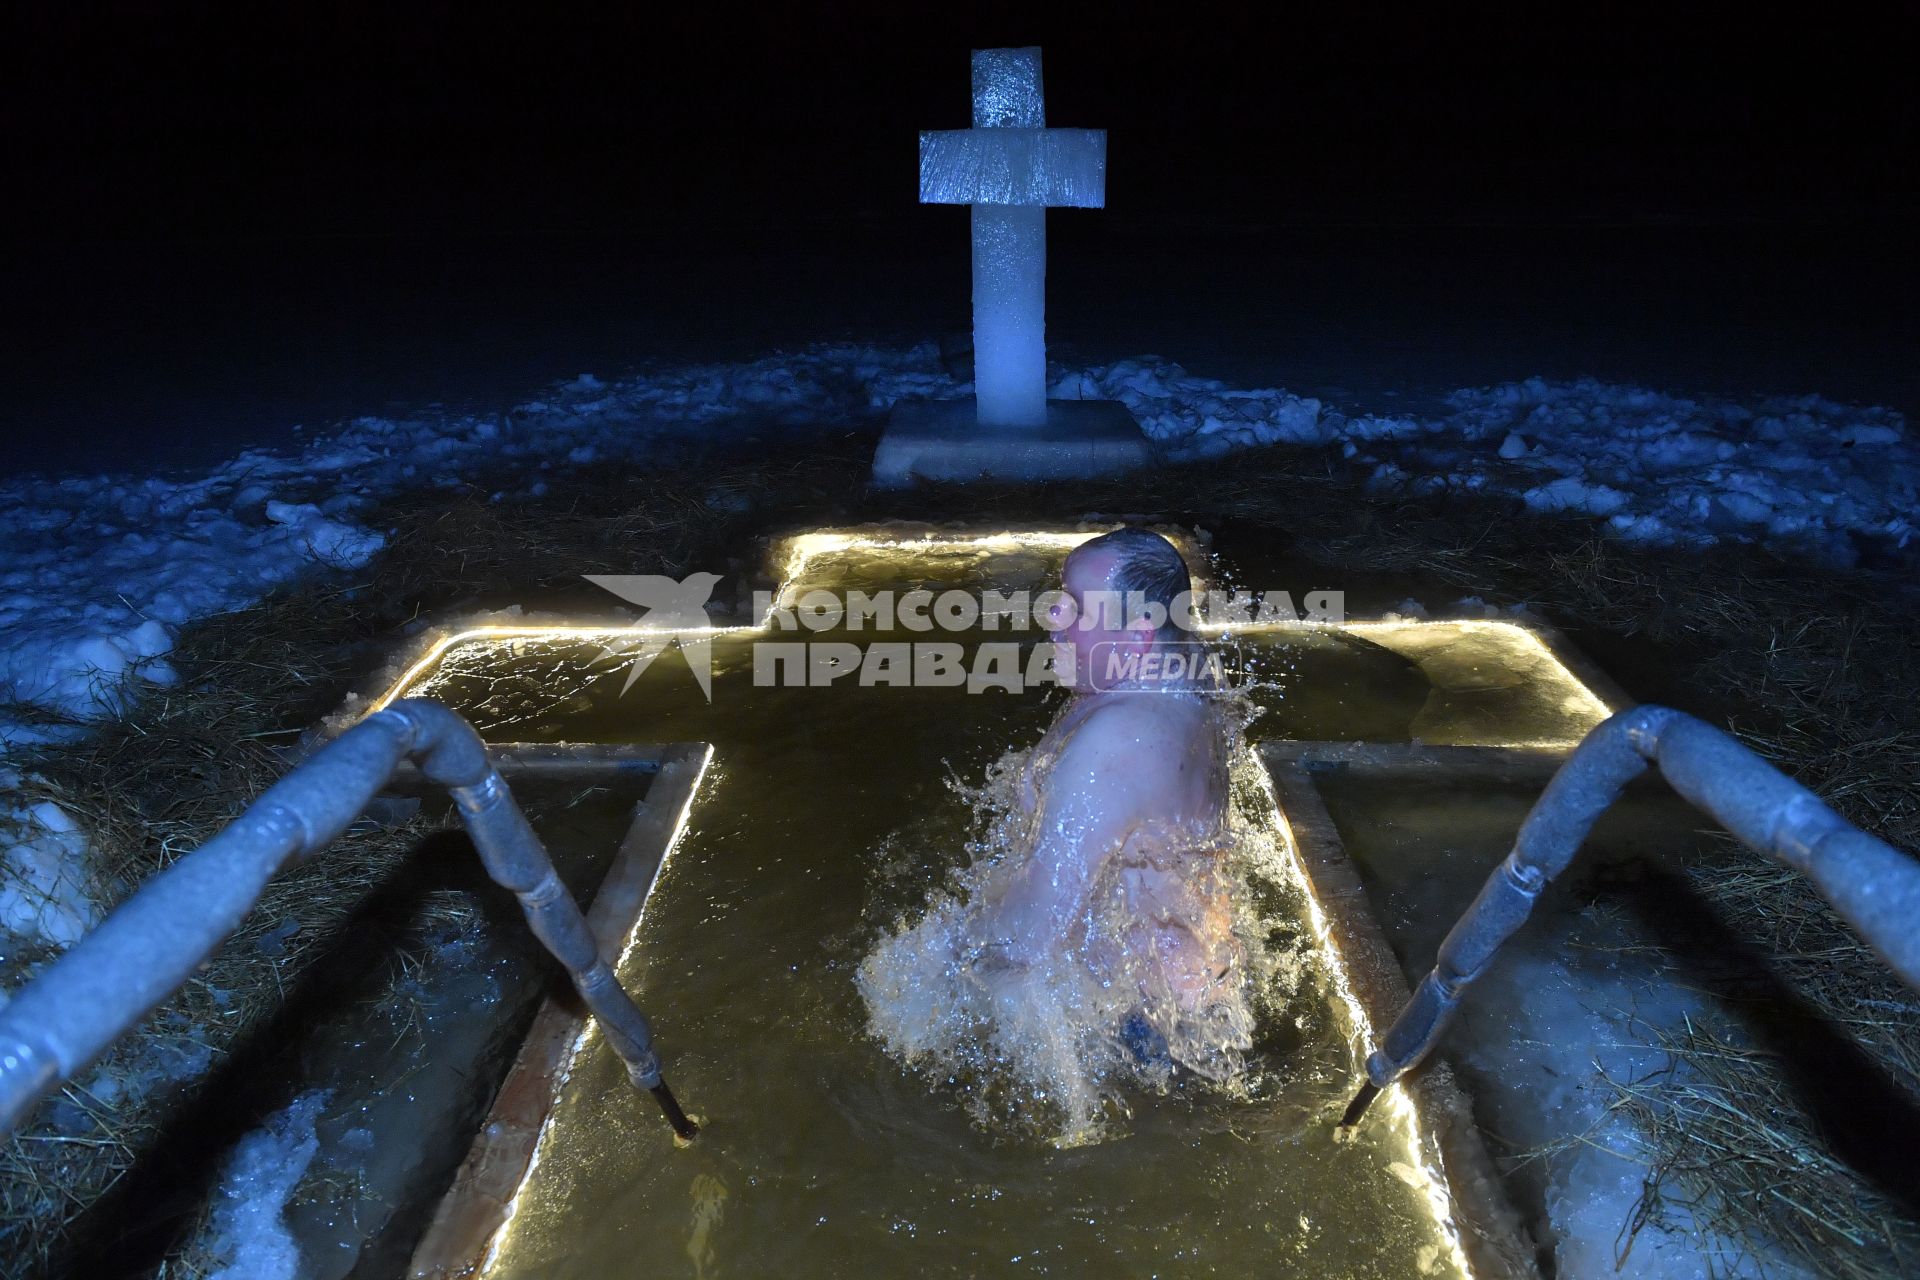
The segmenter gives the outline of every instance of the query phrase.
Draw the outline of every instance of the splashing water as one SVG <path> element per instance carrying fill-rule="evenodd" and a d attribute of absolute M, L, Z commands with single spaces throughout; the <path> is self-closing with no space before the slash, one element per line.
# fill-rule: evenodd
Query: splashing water
<path fill-rule="evenodd" d="M 994 888 L 1023 864 L 1034 845 L 1034 808 L 1020 800 L 1028 778 L 1045 775 L 1043 748 L 1005 753 L 977 787 L 948 780 L 973 817 L 967 862 L 916 912 L 904 912 L 886 926 L 856 976 L 873 1032 L 892 1054 L 940 1085 L 955 1086 L 976 1121 L 989 1129 L 1039 1137 L 1063 1147 L 1101 1141 L 1128 1117 L 1127 1090 L 1166 1093 L 1184 1078 L 1231 1095 L 1242 1096 L 1258 1020 L 1284 1012 L 1300 983 L 1308 954 L 1299 929 L 1273 927 L 1278 887 L 1292 880 L 1255 762 L 1241 736 L 1255 711 L 1241 698 L 1218 699 L 1219 758 L 1231 762 L 1230 800 L 1222 828 L 1202 840 L 1136 832 L 1097 872 L 1078 926 L 1028 964 L 1009 961 L 990 937 L 982 904 L 995 900 Z M 1201 944 L 1207 977 L 1197 985 L 1165 960 L 1175 933 Z M 913 837 L 901 833 L 891 841 L 895 875 L 927 859 L 899 846 Z"/>

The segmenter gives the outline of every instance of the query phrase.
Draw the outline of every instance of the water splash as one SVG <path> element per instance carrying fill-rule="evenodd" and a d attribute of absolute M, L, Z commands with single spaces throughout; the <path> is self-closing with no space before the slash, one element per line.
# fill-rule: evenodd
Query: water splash
<path fill-rule="evenodd" d="M 1076 1147 L 1115 1135 L 1130 1113 L 1128 1095 L 1192 1086 L 1244 1096 L 1260 1020 L 1284 1015 L 1302 979 L 1306 944 L 1293 922 L 1282 848 L 1241 733 L 1255 711 L 1238 698 L 1220 703 L 1221 758 L 1232 762 L 1231 802 L 1221 829 L 1201 840 L 1138 832 L 1099 869 L 1078 927 L 1025 963 L 1011 961 L 985 928 L 983 906 L 1033 848 L 1033 806 L 1021 794 L 1046 767 L 1034 750 L 1006 752 L 976 786 L 948 780 L 972 820 L 964 860 L 929 900 L 886 921 L 856 977 L 873 1033 L 891 1053 L 939 1087 L 953 1089 L 976 1121 L 989 1129 Z M 943 823 L 896 835 L 884 852 L 883 875 L 924 877 L 928 856 L 954 857 L 953 850 L 923 849 L 953 827 Z"/>

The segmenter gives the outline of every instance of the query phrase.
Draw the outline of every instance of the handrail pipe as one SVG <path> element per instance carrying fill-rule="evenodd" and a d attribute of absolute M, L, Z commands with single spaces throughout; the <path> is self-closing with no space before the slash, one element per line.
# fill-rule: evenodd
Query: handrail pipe
<path fill-rule="evenodd" d="M 220 833 L 155 876 L 0 1009 L 0 1139 L 10 1134 L 35 1104 L 93 1063 L 108 1047 L 185 983 L 218 946 L 236 930 L 276 873 L 321 851 L 354 821 L 406 761 L 429 780 L 447 788 L 491 878 L 514 893 L 533 932 L 561 964 L 634 1082 L 654 1095 L 676 1134 L 685 1141 L 697 1132 L 663 1078 L 648 1021 L 621 986 L 475 730 L 457 714 L 431 699 L 405 699 L 363 719 L 277 781 Z"/>
<path fill-rule="evenodd" d="M 1447 935 L 1432 967 L 1366 1063 L 1367 1082 L 1348 1109 L 1341 1127 L 1354 1125 L 1377 1093 L 1421 1064 L 1451 1020 L 1466 989 L 1489 967 L 1502 945 L 1525 923 L 1544 888 L 1568 866 L 1597 819 L 1618 799 L 1627 784 L 1654 765 L 1676 792 L 1710 815 L 1742 842 L 1808 877 L 1836 911 L 1905 983 L 1920 991 L 1920 860 L 1850 824 L 1805 787 L 1789 778 L 1730 735 L 1696 718 L 1665 707 L 1644 705 L 1615 714 L 1592 730 L 1562 765 L 1526 819 L 1510 852 Z"/>

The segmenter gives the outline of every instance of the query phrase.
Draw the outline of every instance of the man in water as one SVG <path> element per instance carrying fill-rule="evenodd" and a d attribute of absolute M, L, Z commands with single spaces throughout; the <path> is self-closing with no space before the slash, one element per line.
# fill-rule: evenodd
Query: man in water
<path fill-rule="evenodd" d="M 1208 682 L 1183 670 L 1207 652 L 1185 625 L 1192 583 L 1182 555 L 1166 538 L 1146 530 L 1126 527 L 1076 547 L 1064 565 L 1063 588 L 1077 617 L 1055 616 L 1056 640 L 1074 645 L 1073 698 L 1031 756 L 1020 782 L 1021 803 L 1032 819 L 1029 856 L 1016 849 L 986 888 L 982 903 L 983 960 L 1027 967 L 1052 954 L 1077 954 L 1103 978 L 1124 970 L 1141 984 L 1143 998 L 1168 997 L 1181 1014 L 1200 1009 L 1235 964 L 1230 912 L 1218 866 L 1227 806 L 1228 755 L 1235 737 Z M 1114 924 L 1113 897 L 1123 908 Z"/>

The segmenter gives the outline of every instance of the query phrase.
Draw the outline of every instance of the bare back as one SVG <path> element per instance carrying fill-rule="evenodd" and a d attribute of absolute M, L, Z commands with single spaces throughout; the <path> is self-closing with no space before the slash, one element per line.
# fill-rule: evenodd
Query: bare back
<path fill-rule="evenodd" d="M 1086 942 L 1085 923 L 1091 893 L 1114 886 L 1126 895 L 1138 926 L 1127 939 L 1104 944 L 1146 947 L 1163 960 L 1174 989 L 1184 992 L 1220 968 L 1216 961 L 1231 916 L 1222 903 L 1196 911 L 1179 851 L 1213 849 L 1225 820 L 1228 741 L 1214 707 L 1203 697 L 1144 691 L 1116 691 L 1081 696 L 1065 710 L 1034 753 L 1021 792 L 1034 821 L 1029 856 L 1009 867 L 988 904 L 987 927 L 1011 959 L 1028 963 L 1051 948 L 1079 949 Z"/>

